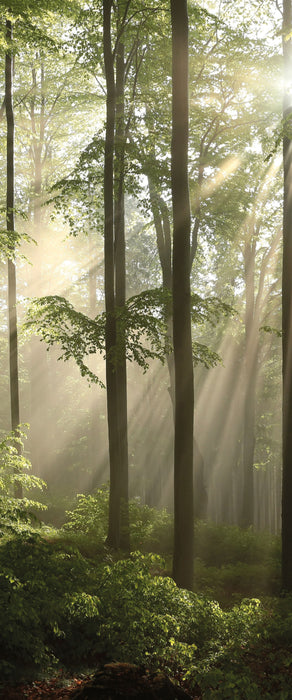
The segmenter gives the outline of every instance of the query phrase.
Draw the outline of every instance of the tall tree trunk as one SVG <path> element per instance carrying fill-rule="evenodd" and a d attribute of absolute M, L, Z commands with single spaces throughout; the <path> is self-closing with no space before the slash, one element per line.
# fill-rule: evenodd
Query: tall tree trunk
<path fill-rule="evenodd" d="M 174 546 L 173 575 L 177 585 L 190 589 L 193 585 L 194 539 L 193 494 L 193 424 L 194 398 L 191 326 L 190 271 L 191 267 L 190 248 L 191 224 L 188 179 L 188 17 L 186 0 L 171 0 L 172 48 L 172 159 L 171 172 L 174 232 L 173 237 L 173 324 L 175 383 L 175 422 L 174 455 Z"/>
<path fill-rule="evenodd" d="M 106 128 L 104 174 L 104 248 L 106 329 L 105 329 L 106 363 L 107 408 L 109 449 L 110 473 L 109 520 L 107 543 L 114 548 L 118 548 L 120 544 L 120 462 L 116 373 L 113 361 L 113 355 L 116 345 L 115 294 L 114 255 L 114 211 L 113 207 L 114 195 L 114 148 L 115 126 L 115 95 L 114 60 L 111 45 L 111 20 L 112 0 L 103 0 L 103 40 L 105 71 L 107 91 L 106 108 Z"/>
<path fill-rule="evenodd" d="M 111 12 L 114 2 L 103 0 L 104 32 L 104 56 L 107 92 L 107 104 L 104 187 L 105 222 L 105 291 L 106 313 L 106 370 L 110 471 L 110 488 L 108 545 L 130 550 L 129 516 L 128 507 L 128 456 L 126 338 L 122 329 L 118 329 L 115 316 L 117 308 L 125 306 L 126 290 L 124 188 L 124 167 L 126 135 L 124 101 L 124 90 L 125 70 L 124 47 L 122 36 L 127 11 L 130 3 L 117 2 L 117 32 L 118 38 L 115 49 L 115 60 L 111 47 Z M 118 357 L 113 362 L 113 355 L 118 348 Z"/>
<path fill-rule="evenodd" d="M 32 336 L 30 344 L 30 384 L 31 422 L 30 430 L 31 452 L 31 460 L 33 468 L 35 474 L 42 476 L 47 475 L 49 456 L 52 447 L 52 435 L 49 426 L 49 417 L 48 402 L 50 393 L 48 372 L 47 355 L 45 349 L 37 336 Z M 40 67 L 40 85 L 38 85 L 36 68 L 32 68 L 32 94 L 29 101 L 30 113 L 30 123 L 32 136 L 31 149 L 32 191 L 33 234 L 38 246 L 38 251 L 42 252 L 41 226 L 42 222 L 41 201 L 43 169 L 42 157 L 45 138 L 45 74 L 43 61 Z M 38 89 L 40 90 L 41 104 L 39 119 L 39 131 L 37 125 L 38 117 L 36 107 L 36 101 Z M 42 264 L 43 258 L 42 253 L 37 261 L 39 279 L 42 280 Z M 39 58 L 38 52 L 35 58 Z M 42 396 L 41 407 L 40 400 Z M 47 429 L 43 430 L 46 425 Z"/>
<path fill-rule="evenodd" d="M 283 44 L 284 66 L 284 92 L 283 109 L 284 129 L 283 148 L 284 170 L 284 196 L 283 219 L 283 267 L 282 290 L 282 323 L 283 337 L 282 341 L 283 363 L 283 474 L 282 497 L 282 588 L 288 591 L 292 591 L 292 446 L 292 326 L 291 322 L 292 306 L 292 173 L 292 142 L 291 138 L 292 112 L 292 99 L 291 95 L 292 79 L 292 0 L 283 0 Z"/>
<path fill-rule="evenodd" d="M 115 152 L 115 277 L 116 307 L 124 307 L 126 299 L 126 271 L 125 248 L 125 222 L 124 199 L 125 142 L 124 80 L 125 76 L 124 49 L 123 40 L 119 39 L 116 50 L 116 127 Z M 119 360 L 116 369 L 117 395 L 120 466 L 120 494 L 121 498 L 120 527 L 120 546 L 129 551 L 130 544 L 128 498 L 128 442 L 127 419 L 127 380 L 126 357 L 126 339 L 124 331 L 120 328 L 119 335 L 119 343 L 120 347 Z"/>
<path fill-rule="evenodd" d="M 14 121 L 13 98 L 13 58 L 11 45 L 13 36 L 11 20 L 6 20 L 6 36 L 8 47 L 5 58 L 5 98 L 7 129 L 7 179 L 6 202 L 6 209 L 7 231 L 11 233 L 12 242 L 15 229 L 14 218 Z M 8 321 L 9 343 L 9 363 L 10 385 L 11 420 L 12 430 L 16 429 L 20 422 L 19 393 L 18 358 L 18 344 L 17 321 L 16 296 L 16 270 L 14 260 L 8 259 Z M 15 491 L 16 497 L 22 498 L 22 488 L 20 484 L 16 482 Z M 14 249 L 14 242 L 11 247 Z"/>
<path fill-rule="evenodd" d="M 244 365 L 244 390 L 243 435 L 243 482 L 242 505 L 241 523 L 243 527 L 248 527 L 254 524 L 254 483 L 253 472 L 255 440 L 255 413 L 257 366 L 258 346 L 258 335 L 259 329 L 256 324 L 255 313 L 255 242 L 246 241 L 244 254 L 245 266 L 245 282 L 246 294 L 245 317 L 245 342 Z"/>
<path fill-rule="evenodd" d="M 171 291 L 173 286 L 172 279 L 172 246 L 168 208 L 162 197 L 158 195 L 152 182 L 148 175 L 148 183 L 151 206 L 156 233 L 157 246 L 162 272 L 162 282 L 163 288 Z M 194 433 L 193 454 L 194 462 L 193 466 L 194 484 L 194 518 L 205 518 L 207 510 L 207 493 L 204 481 L 204 460 Z M 175 386 L 174 357 L 173 352 L 168 354 L 166 358 L 169 376 L 169 386 L 168 390 L 172 405 L 173 421 L 175 414 Z M 173 346 L 173 319 L 172 304 L 171 301 L 167 305 L 165 316 L 167 331 L 167 338 Z M 191 252 L 191 264 L 193 261 L 195 252 L 195 246 L 193 246 L 193 256 Z M 196 227 L 196 237 L 198 233 L 198 224 Z"/>
<path fill-rule="evenodd" d="M 125 344 L 125 337 L 118 337 L 115 316 L 116 307 L 125 305 L 125 234 L 124 211 L 124 152 L 125 144 L 124 121 L 124 77 L 125 71 L 123 42 L 119 40 L 116 53 L 116 87 L 114 80 L 114 60 L 111 48 L 111 3 L 104 2 L 104 52 L 107 87 L 107 121 L 105 155 L 105 287 L 107 319 L 106 324 L 106 364 L 109 442 L 110 464 L 110 500 L 108 542 L 111 546 L 129 549 L 128 480 L 127 398 L 127 382 Z M 118 341 L 120 349 L 118 361 L 115 366 L 112 360 L 112 354 L 116 347 Z"/>

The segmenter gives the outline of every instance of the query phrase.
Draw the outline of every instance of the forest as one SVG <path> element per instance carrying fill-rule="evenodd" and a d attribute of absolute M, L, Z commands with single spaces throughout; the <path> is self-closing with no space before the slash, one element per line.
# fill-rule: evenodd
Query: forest
<path fill-rule="evenodd" d="M 0 199 L 0 697 L 7 700 L 53 698 L 163 700 L 236 700 L 292 700 L 292 683 L 292 0 L 0 0 L 1 23 L 0 38 Z"/>

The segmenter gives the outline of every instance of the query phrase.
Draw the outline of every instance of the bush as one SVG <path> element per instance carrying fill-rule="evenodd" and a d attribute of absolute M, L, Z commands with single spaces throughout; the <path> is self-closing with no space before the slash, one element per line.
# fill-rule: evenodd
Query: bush
<path fill-rule="evenodd" d="M 159 510 L 140 503 L 139 499 L 133 499 L 129 504 L 129 512 L 131 543 L 131 548 L 146 552 L 148 551 L 167 553 L 172 551 L 173 529 L 173 518 L 165 509 Z M 77 506 L 72 510 L 66 512 L 67 520 L 63 527 L 64 532 L 68 531 L 85 535 L 90 538 L 94 538 L 96 542 L 102 543 L 106 539 L 108 522 L 108 509 L 109 491 L 108 486 L 104 485 L 92 494 L 86 496 L 82 494 L 78 495 Z"/>
<path fill-rule="evenodd" d="M 106 537 L 108 520 L 109 500 L 109 493 L 108 486 L 104 485 L 92 494 L 88 495 L 79 494 L 77 497 L 77 503 L 74 509 L 66 512 L 67 519 L 63 527 L 64 532 L 68 531 L 76 533 L 81 533 L 90 537 L 94 537 L 96 541 L 104 541 Z"/>
<path fill-rule="evenodd" d="M 113 567 L 107 567 L 104 573 L 102 586 L 98 589 L 101 601 L 100 616 L 100 634 L 109 646 L 110 654 L 122 660 L 132 660 L 141 664 L 145 658 L 162 658 L 173 652 L 173 646 L 176 641 L 202 648 L 218 633 L 223 613 L 217 604 L 193 593 L 178 588 L 171 578 L 153 575 L 152 571 L 164 566 L 164 562 L 156 555 L 133 553 L 129 559 L 116 562 Z"/>
<path fill-rule="evenodd" d="M 96 572 L 91 565 L 82 558 L 78 551 L 63 551 L 58 546 L 58 541 L 54 541 L 53 546 L 46 542 L 38 533 L 23 533 L 2 538 L 0 546 L 0 567 L 1 571 L 0 604 L 1 614 L 0 637 L 1 654 L 0 671 L 6 676 L 11 668 L 16 674 L 31 667 L 48 668 L 55 660 L 60 637 L 63 635 L 62 624 L 67 597 L 92 588 L 96 579 Z"/>
<path fill-rule="evenodd" d="M 240 563 L 244 564 L 270 566 L 274 563 L 280 561 L 280 538 L 273 536 L 266 532 L 256 532 L 251 528 L 247 530 L 243 530 L 236 526 L 218 525 L 208 521 L 195 521 L 195 556 L 209 567 L 220 567 Z M 130 529 L 132 549 L 144 552 L 153 552 L 163 554 L 171 554 L 173 545 L 173 516 L 165 509 L 160 510 L 141 504 L 139 498 L 130 500 L 129 507 Z M 89 496 L 79 495 L 76 506 L 73 510 L 66 512 L 67 519 L 63 530 L 83 534 L 100 542 L 104 541 L 107 533 L 108 515 L 108 486 L 104 485 Z"/>
<path fill-rule="evenodd" d="M 21 426 L 17 430 L 12 431 L 5 436 L 0 443 L 0 536 L 9 532 L 19 532 L 30 529 L 31 524 L 35 525 L 37 518 L 35 512 L 38 510 L 44 510 L 45 506 L 39 502 L 27 497 L 28 492 L 36 488 L 41 490 L 46 486 L 45 482 L 33 475 L 29 474 L 31 468 L 31 464 L 19 451 L 23 451 L 23 439 L 27 436 Z M 21 486 L 23 492 L 23 499 L 16 498 L 14 492 L 16 486 Z"/>
<path fill-rule="evenodd" d="M 21 535 L 3 539 L 0 548 L 0 563 L 2 574 L 0 597 L 1 611 L 0 644 L 3 651 L 0 667 L 2 675 L 19 672 L 23 663 L 27 674 L 28 667 L 48 668 L 59 659 L 65 664 L 80 663 L 101 651 L 112 658 L 140 663 L 158 664 L 162 659 L 166 664 L 179 658 L 198 656 L 215 639 L 225 635 L 225 615 L 216 603 L 178 588 L 172 579 L 152 575 L 163 563 L 157 555 L 133 554 L 128 560 L 120 560 L 111 566 L 102 564 L 93 566 L 74 550 L 65 552 L 58 547 L 58 540 L 51 544 L 44 541 L 41 536 Z"/>
<path fill-rule="evenodd" d="M 152 552 L 164 554 L 171 554 L 173 547 L 173 516 L 165 509 L 160 510 L 141 504 L 139 499 L 133 499 L 129 505 L 129 513 L 130 525 L 131 543 L 132 549 L 147 552 Z"/>
<path fill-rule="evenodd" d="M 47 530 L 48 542 L 37 533 L 23 533 L 2 537 L 0 544 L 0 601 L 1 617 L 0 634 L 1 658 L 0 669 L 2 677 L 35 674 L 37 669 L 45 670 L 59 663 L 68 668 L 74 666 L 75 672 L 82 663 L 95 663 L 96 655 L 104 654 L 106 658 L 145 664 L 149 667 L 164 668 L 173 674 L 183 676 L 193 689 L 199 683 L 205 698 L 278 698 L 277 693 L 269 695 L 269 684 L 277 689 L 288 687 L 287 672 L 291 658 L 277 651 L 276 645 L 291 645 L 291 629 L 292 599 L 281 601 L 268 600 L 265 606 L 257 600 L 245 600 L 230 610 L 224 612 L 217 603 L 202 595 L 179 589 L 172 579 L 156 574 L 163 570 L 164 562 L 158 555 L 135 553 L 126 559 L 110 563 L 86 560 L 77 549 L 64 543 L 64 535 L 60 538 Z"/>
<path fill-rule="evenodd" d="M 266 532 L 257 532 L 250 528 L 246 530 L 240 528 L 236 526 L 215 524 L 209 521 L 197 521 L 195 524 L 195 555 L 200 559 L 208 566 L 219 567 L 223 565 L 233 564 L 240 562 L 247 564 L 269 564 L 273 560 L 280 561 L 280 538 L 272 535 Z"/>

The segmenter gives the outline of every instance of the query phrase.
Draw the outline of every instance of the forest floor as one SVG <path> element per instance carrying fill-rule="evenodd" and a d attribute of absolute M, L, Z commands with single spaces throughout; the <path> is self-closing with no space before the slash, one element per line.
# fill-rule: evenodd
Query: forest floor
<path fill-rule="evenodd" d="M 61 670 L 55 678 L 30 682 L 6 685 L 0 689 L 0 700 L 59 700 L 67 698 L 74 700 L 201 700 L 206 697 L 213 697 L 212 688 L 205 688 L 203 693 L 198 685 L 192 692 L 180 678 L 171 679 L 161 672 L 153 673 L 142 667 L 133 664 L 112 662 L 104 665 L 97 670 L 85 673 L 77 673 L 75 677 Z M 258 680 L 260 686 L 264 681 L 268 698 L 289 700 L 292 696 L 292 649 L 278 649 L 262 650 L 262 655 L 258 651 L 246 650 L 245 661 L 250 670 Z M 285 681 L 284 685 L 291 688 L 291 696 L 279 686 L 279 673 Z M 250 700 L 254 700 L 267 695 L 250 695 Z M 232 694 L 227 696 L 233 700 Z"/>
<path fill-rule="evenodd" d="M 23 683 L 15 685 L 5 685 L 0 692 L 0 698 L 4 700 L 20 700 L 25 699 L 32 700 L 51 699 L 60 700 L 63 698 L 70 698 L 75 690 L 85 685 L 88 681 L 90 677 L 72 678 L 66 680 L 66 685 L 62 685 L 65 683 L 65 679 L 59 676 L 48 681 L 37 681 L 29 683 Z"/>
<path fill-rule="evenodd" d="M 4 700 L 44 700 L 48 699 L 57 700 L 68 698 L 79 700 L 118 700 L 201 700 L 202 696 L 199 690 L 196 695 L 176 684 L 162 672 L 151 673 L 144 668 L 132 664 L 114 663 L 105 665 L 99 670 L 88 675 L 82 675 L 74 677 L 70 677 L 61 673 L 56 677 L 49 680 L 37 681 L 14 685 L 6 685 L 0 692 L 0 697 Z"/>

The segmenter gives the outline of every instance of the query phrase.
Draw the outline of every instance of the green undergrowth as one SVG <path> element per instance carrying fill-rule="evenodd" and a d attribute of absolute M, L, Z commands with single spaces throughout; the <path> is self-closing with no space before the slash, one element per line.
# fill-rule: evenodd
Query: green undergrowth
<path fill-rule="evenodd" d="M 159 668 L 182 681 L 196 694 L 201 693 L 203 698 L 239 698 L 256 700 L 260 698 L 287 700 L 291 697 L 292 671 L 292 598 L 278 598 L 280 550 L 278 538 L 235 527 L 199 522 L 195 525 L 195 588 L 193 593 L 178 588 L 170 577 L 171 563 L 172 519 L 170 513 L 143 506 L 135 499 L 130 505 L 131 542 L 135 551 L 127 558 L 123 552 L 113 552 L 104 545 L 108 513 L 108 492 L 105 486 L 90 496 L 80 496 L 67 515 L 66 523 L 59 529 L 39 524 L 38 528 L 29 517 L 12 510 L 9 517 L 9 527 L 5 528 L 5 509 L 0 516 L 3 525 L 0 540 L 0 671 L 2 679 L 35 678 L 39 675 L 55 675 L 61 669 L 75 672 L 85 666 L 94 668 L 97 663 L 112 659 L 145 665 L 151 669 Z"/>
<path fill-rule="evenodd" d="M 139 550 L 145 553 L 150 552 L 168 554 L 172 554 L 173 530 L 173 519 L 171 514 L 165 509 L 160 510 L 141 504 L 140 499 L 136 498 L 130 501 L 129 506 L 130 536 L 132 550 Z M 104 485 L 90 495 L 79 495 L 74 508 L 66 513 L 66 521 L 63 527 L 63 532 L 73 534 L 84 535 L 90 540 L 101 543 L 105 541 L 107 533 L 109 493 L 108 485 Z"/>
<path fill-rule="evenodd" d="M 292 600 L 276 598 L 244 598 L 225 609 L 208 593 L 190 592 L 178 588 L 170 577 L 166 575 L 168 566 L 163 558 L 156 553 L 134 552 L 125 559 L 121 553 L 114 554 L 100 542 L 94 548 L 90 535 L 45 527 L 38 532 L 32 528 L 28 531 L 5 534 L 0 541 L 0 606 L 1 612 L 0 641 L 1 657 L 0 668 L 1 678 L 34 677 L 38 674 L 53 674 L 62 668 L 75 670 L 85 665 L 94 667 L 97 661 L 113 659 L 146 665 L 150 668 L 160 668 L 181 679 L 194 691 L 199 687 L 204 698 L 290 698 L 292 675 Z M 209 567 L 200 559 L 195 563 L 200 572 L 209 570 L 210 578 L 207 583 L 214 593 L 226 585 L 226 571 L 232 571 L 234 587 L 242 584 L 243 567 L 257 566 L 246 562 Z"/>
<path fill-rule="evenodd" d="M 236 526 L 215 524 L 210 521 L 196 521 L 195 526 L 195 548 L 196 556 L 208 566 L 214 566 L 218 567 L 239 562 L 250 564 L 268 564 L 272 561 L 280 561 L 280 539 L 265 532 L 256 532 L 251 528 L 244 530 Z M 147 505 L 142 505 L 138 497 L 129 502 L 129 511 L 131 546 L 133 550 L 138 549 L 143 552 L 172 553 L 173 537 L 173 515 L 165 509 L 152 508 Z M 82 534 L 97 541 L 104 541 L 107 533 L 109 492 L 108 485 L 104 485 L 90 495 L 78 495 L 74 507 L 66 512 L 66 520 L 62 530 L 66 532 Z"/>
<path fill-rule="evenodd" d="M 195 526 L 195 562 L 194 587 L 196 592 L 203 592 L 216 599 L 225 607 L 233 604 L 243 597 L 262 596 L 278 594 L 280 585 L 280 538 L 265 532 L 255 532 L 252 528 L 244 530 L 236 526 L 218 525 L 208 521 L 196 521 Z M 80 495 L 73 510 L 67 511 L 67 518 L 61 532 L 65 541 L 74 541 L 82 552 L 87 556 L 94 556 L 103 546 L 107 532 L 108 508 L 108 489 L 105 485 L 89 496 Z M 132 550 L 138 550 L 144 553 L 151 552 L 161 554 L 165 560 L 165 572 L 170 575 L 173 537 L 173 517 L 167 510 L 159 510 L 140 503 L 138 499 L 133 499 L 129 506 L 131 545 Z"/>

